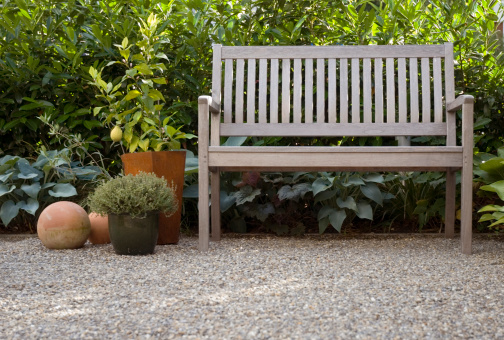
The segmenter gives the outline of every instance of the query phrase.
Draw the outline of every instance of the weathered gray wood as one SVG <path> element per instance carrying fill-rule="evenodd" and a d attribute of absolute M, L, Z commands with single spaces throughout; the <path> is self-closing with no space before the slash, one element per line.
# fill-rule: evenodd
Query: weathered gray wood
<path fill-rule="evenodd" d="M 445 66 L 445 93 L 446 103 L 452 103 L 455 99 L 454 69 L 453 52 L 453 43 L 445 43 L 445 56 L 444 60 Z M 455 114 L 449 114 L 447 109 L 446 117 L 447 127 L 447 136 L 446 145 L 456 145 L 456 127 Z"/>
<path fill-rule="evenodd" d="M 279 63 L 278 59 L 271 59 L 271 70 L 270 93 L 270 117 L 269 121 L 272 123 L 278 123 L 278 111 L 279 99 L 278 94 L 279 72 Z"/>
<path fill-rule="evenodd" d="M 220 136 L 284 136 L 289 137 L 304 136 L 308 137 L 313 136 L 403 136 L 443 136 L 446 132 L 446 123 L 397 123 L 393 124 L 383 123 L 362 123 L 358 124 L 352 123 L 338 123 L 308 124 L 304 123 L 298 124 L 292 123 L 287 125 L 283 124 L 224 124 L 220 126 L 221 131 Z"/>
<path fill-rule="evenodd" d="M 448 169 L 446 173 L 446 183 L 445 216 L 445 238 L 454 238 L 454 229 L 456 210 L 455 200 L 456 196 L 456 180 L 455 171 L 452 169 Z"/>
<path fill-rule="evenodd" d="M 255 123 L 255 101 L 256 95 L 255 97 L 256 89 L 256 59 L 249 59 L 248 62 L 247 86 L 247 123 Z"/>
<path fill-rule="evenodd" d="M 235 123 L 243 123 L 244 113 L 244 86 L 245 82 L 244 73 L 244 59 L 238 59 L 236 63 L 236 84 L 235 89 L 236 87 L 235 100 Z"/>
<path fill-rule="evenodd" d="M 293 97 L 293 119 L 294 123 L 301 123 L 302 115 L 301 107 L 302 103 L 302 78 L 301 63 L 301 59 L 295 59 L 294 61 L 293 84 L 294 82 Z"/>
<path fill-rule="evenodd" d="M 473 161 L 473 118 L 474 100 L 471 96 L 467 96 L 462 107 L 462 136 L 463 158 L 461 185 L 461 243 L 462 253 L 467 254 L 471 254 L 472 250 L 472 201 Z"/>
<path fill-rule="evenodd" d="M 442 79 L 441 62 L 441 58 L 433 58 L 433 65 L 434 89 L 433 87 L 434 95 L 434 122 L 442 122 L 443 120 L 442 95 L 443 97 L 442 88 Z"/>
<path fill-rule="evenodd" d="M 313 123 L 313 59 L 306 59 L 305 62 L 305 123 Z"/>
<path fill-rule="evenodd" d="M 328 59 L 328 96 L 327 94 L 328 101 L 328 123 L 335 123 L 337 119 L 336 116 L 336 104 L 337 98 L 336 89 L 337 91 L 336 84 L 336 59 Z"/>
<path fill-rule="evenodd" d="M 259 123 L 266 123 L 267 121 L 267 64 L 267 59 L 261 59 L 259 63 Z"/>
<path fill-rule="evenodd" d="M 372 95 L 371 72 L 371 58 L 364 58 L 363 61 L 363 98 L 364 120 L 365 123 L 372 123 Z"/>
<path fill-rule="evenodd" d="M 411 58 L 409 62 L 410 70 L 409 74 L 410 80 L 410 106 L 411 122 L 415 123 L 419 122 L 419 116 L 418 83 L 418 63 L 417 58 Z"/>
<path fill-rule="evenodd" d="M 384 123 L 383 110 L 383 58 L 376 58 L 374 61 L 374 69 L 375 91 L 375 123 Z"/>
<path fill-rule="evenodd" d="M 386 72 L 387 94 L 387 123 L 396 123 L 395 114 L 396 116 L 395 108 L 395 74 L 394 59 L 390 58 L 386 58 Z"/>
<path fill-rule="evenodd" d="M 431 104 L 430 85 L 431 87 L 430 80 L 430 66 L 428 58 L 422 58 L 421 61 L 422 88 L 422 122 L 431 122 Z"/>
<path fill-rule="evenodd" d="M 340 123 L 348 123 L 348 100 L 349 102 L 348 93 L 348 59 L 342 58 L 340 61 Z"/>
<path fill-rule="evenodd" d="M 222 59 L 253 58 L 259 59 L 264 58 L 279 58 L 283 59 L 287 58 L 292 59 L 298 58 L 302 59 L 311 58 L 323 58 L 327 59 L 332 58 L 341 58 L 370 57 L 374 58 L 423 57 L 444 57 L 445 50 L 443 45 L 418 46 L 414 45 L 390 46 L 369 45 L 367 46 L 276 46 L 272 47 L 268 46 L 226 46 L 222 47 Z"/>
<path fill-rule="evenodd" d="M 222 64 L 221 51 L 222 53 L 222 45 L 216 43 L 213 47 L 212 71 L 212 103 L 219 108 L 220 113 L 221 100 Z"/>
<path fill-rule="evenodd" d="M 316 101 L 317 109 L 317 123 L 325 123 L 325 63 L 324 59 L 317 59 L 317 103 Z"/>
<path fill-rule="evenodd" d="M 233 95 L 232 91 L 233 87 L 233 60 L 229 59 L 225 61 L 224 96 L 224 123 L 232 123 L 232 103 Z"/>
<path fill-rule="evenodd" d="M 398 58 L 398 93 L 399 101 L 398 99 L 399 122 L 402 123 L 407 122 L 407 114 L 408 116 L 407 107 L 407 93 L 406 70 L 406 62 L 405 58 Z"/>
<path fill-rule="evenodd" d="M 290 59 L 283 59 L 282 62 L 282 123 L 289 123 L 290 121 L 290 64 Z"/>
<path fill-rule="evenodd" d="M 208 190 L 209 184 L 208 153 L 209 147 L 208 143 L 209 139 L 209 117 L 209 104 L 212 100 L 212 98 L 208 96 L 201 96 L 198 100 L 198 135 L 201 139 L 198 144 L 199 165 L 198 180 L 199 200 L 198 204 L 199 212 L 199 241 L 198 248 L 202 251 L 207 251 L 209 246 L 209 188 Z"/>
<path fill-rule="evenodd" d="M 351 123 L 361 123 L 360 114 L 360 84 L 359 63 L 359 59 L 353 58 L 351 61 L 352 95 L 352 106 Z"/>
<path fill-rule="evenodd" d="M 220 199 L 220 173 L 218 170 L 211 172 L 211 203 L 212 201 L 211 208 L 211 241 L 219 241 L 221 237 L 221 222 Z"/>

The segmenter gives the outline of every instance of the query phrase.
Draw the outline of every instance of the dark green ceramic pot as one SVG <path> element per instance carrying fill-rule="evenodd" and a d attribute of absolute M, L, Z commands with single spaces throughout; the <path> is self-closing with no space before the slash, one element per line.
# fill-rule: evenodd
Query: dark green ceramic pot
<path fill-rule="evenodd" d="M 157 242 L 159 223 L 159 212 L 148 213 L 145 218 L 134 218 L 129 215 L 118 215 L 112 214 L 108 215 L 109 221 L 109 230 L 111 242 L 116 253 L 120 255 L 144 255 L 154 253 L 154 249 Z"/>

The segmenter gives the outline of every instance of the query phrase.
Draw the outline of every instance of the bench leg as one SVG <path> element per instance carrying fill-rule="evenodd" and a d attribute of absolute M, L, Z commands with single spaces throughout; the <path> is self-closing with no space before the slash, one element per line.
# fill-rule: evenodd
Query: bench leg
<path fill-rule="evenodd" d="M 456 194 L 456 181 L 455 172 L 451 169 L 447 169 L 446 176 L 446 189 L 445 212 L 445 238 L 454 238 L 454 228 L 456 212 L 455 196 Z"/>
<path fill-rule="evenodd" d="M 468 255 L 472 253 L 472 183 L 473 179 L 472 172 L 472 167 L 467 166 L 462 169 L 461 191 L 462 189 L 461 198 L 461 245 L 462 253 Z"/>
<path fill-rule="evenodd" d="M 199 172 L 199 199 L 198 203 L 199 217 L 199 244 L 198 248 L 202 251 L 207 251 L 209 247 L 209 191 L 208 168 L 202 167 L 200 165 Z"/>
<path fill-rule="evenodd" d="M 211 172 L 211 241 L 220 241 L 221 237 L 221 223 L 220 200 L 220 171 Z"/>

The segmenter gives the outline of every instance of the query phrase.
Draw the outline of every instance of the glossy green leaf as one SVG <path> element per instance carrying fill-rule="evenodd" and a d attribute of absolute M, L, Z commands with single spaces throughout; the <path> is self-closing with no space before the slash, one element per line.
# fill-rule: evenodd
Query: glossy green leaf
<path fill-rule="evenodd" d="M 22 190 L 30 197 L 36 199 L 41 189 L 41 184 L 38 182 L 37 182 L 30 184 L 31 185 L 25 184 L 21 185 L 21 190 Z"/>
<path fill-rule="evenodd" d="M 368 182 L 367 184 L 360 187 L 362 193 L 367 197 L 375 202 L 380 205 L 383 205 L 383 197 L 381 192 L 377 186 L 376 184 Z"/>
<path fill-rule="evenodd" d="M 343 210 L 336 210 L 329 215 L 329 220 L 331 225 L 339 232 L 341 232 L 341 230 L 343 223 L 347 216 L 345 211 Z"/>
<path fill-rule="evenodd" d="M 497 193 L 497 194 L 501 200 L 504 200 L 504 180 L 501 180 L 481 187 L 480 189 L 483 190 Z"/>
<path fill-rule="evenodd" d="M 9 226 L 8 225 L 18 214 L 19 210 L 19 206 L 18 206 L 11 200 L 7 200 L 9 201 L 4 202 L 1 207 L 0 210 L 0 218 L 5 226 Z"/>
<path fill-rule="evenodd" d="M 75 188 L 72 184 L 68 183 L 59 183 L 54 186 L 53 186 L 52 190 L 49 190 L 49 194 L 54 197 L 69 197 L 77 195 L 77 192 Z"/>

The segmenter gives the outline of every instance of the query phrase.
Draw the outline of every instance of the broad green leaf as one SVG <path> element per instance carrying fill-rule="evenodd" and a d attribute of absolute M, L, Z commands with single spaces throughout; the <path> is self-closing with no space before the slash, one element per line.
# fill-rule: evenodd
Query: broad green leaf
<path fill-rule="evenodd" d="M 330 218 L 326 216 L 325 218 L 319 220 L 319 233 L 322 234 L 324 233 L 330 223 L 329 219 Z"/>
<path fill-rule="evenodd" d="M 26 184 L 24 184 L 21 186 L 21 190 L 22 190 L 30 197 L 36 199 L 41 189 L 41 186 L 39 182 L 35 182 L 30 185 Z"/>
<path fill-rule="evenodd" d="M 501 180 L 488 185 L 483 186 L 479 189 L 483 190 L 497 193 L 500 199 L 503 200 L 504 200 L 504 180 Z"/>
<path fill-rule="evenodd" d="M 0 184 L 0 197 L 2 196 L 10 193 L 16 189 L 16 186 L 14 185 L 10 186 L 10 187 L 4 184 Z"/>
<path fill-rule="evenodd" d="M 376 173 L 370 173 L 372 174 L 368 174 L 362 178 L 364 181 L 369 182 L 379 183 L 383 183 L 384 181 L 383 175 Z"/>
<path fill-rule="evenodd" d="M 18 175 L 19 178 L 24 179 L 29 179 L 38 178 L 36 177 L 42 178 L 44 174 L 40 171 L 31 166 L 27 160 L 25 159 L 20 159 L 16 164 L 16 165 L 20 172 Z"/>
<path fill-rule="evenodd" d="M 121 45 L 123 49 L 125 49 L 129 46 L 128 45 L 129 42 L 127 37 L 123 37 L 125 38 L 123 39 Z"/>
<path fill-rule="evenodd" d="M 153 75 L 153 73 L 149 66 L 147 64 L 143 63 L 142 64 L 136 65 L 134 68 L 140 73 L 144 75 Z"/>
<path fill-rule="evenodd" d="M 338 197 L 336 202 L 338 206 L 339 207 L 343 209 L 343 208 L 347 208 L 352 210 L 357 211 L 357 206 L 355 201 L 352 196 L 351 198 L 350 196 L 343 200 L 342 198 Z"/>
<path fill-rule="evenodd" d="M 241 146 L 247 139 L 247 137 L 230 137 L 221 145 L 224 146 Z"/>
<path fill-rule="evenodd" d="M 319 211 L 318 213 L 317 220 L 319 220 L 319 221 L 324 218 L 328 216 L 335 211 L 336 211 L 336 209 L 330 206 L 323 206 Z"/>
<path fill-rule="evenodd" d="M 279 189 L 278 193 L 278 197 L 281 201 L 284 200 L 292 200 L 296 201 L 296 202 L 308 192 L 312 190 L 311 185 L 312 184 L 306 183 L 300 183 L 291 187 L 290 185 L 286 185 Z"/>
<path fill-rule="evenodd" d="M 49 70 L 45 75 L 42 80 L 42 86 L 44 86 L 48 84 L 52 77 L 52 74 Z"/>
<path fill-rule="evenodd" d="M 199 188 L 198 184 L 191 184 L 191 185 L 184 188 L 182 197 L 185 198 L 198 198 L 199 196 Z"/>
<path fill-rule="evenodd" d="M 344 183 L 341 184 L 345 187 L 347 187 L 357 185 L 364 185 L 365 183 L 360 177 L 359 175 L 353 175 Z"/>
<path fill-rule="evenodd" d="M 329 220 L 332 226 L 339 232 L 341 232 L 341 228 L 346 217 L 346 212 L 343 210 L 336 210 L 329 215 Z"/>
<path fill-rule="evenodd" d="M 69 197 L 77 195 L 77 192 L 75 188 L 72 184 L 68 183 L 58 183 L 51 189 L 53 190 L 49 190 L 49 194 L 54 197 Z"/>
<path fill-rule="evenodd" d="M 6 226 L 11 222 L 11 220 L 17 216 L 19 211 L 19 206 L 18 206 L 11 200 L 10 200 L 3 203 L 0 209 L 0 220 L 1 218 L 3 224 Z"/>
<path fill-rule="evenodd" d="M 17 203 L 18 208 L 24 210 L 30 214 L 34 216 L 35 216 L 36 212 L 37 211 L 39 207 L 39 203 L 36 199 L 32 198 L 28 198 L 28 199 L 26 202 L 22 201 Z"/>
<path fill-rule="evenodd" d="M 236 198 L 232 195 L 228 195 L 228 193 L 224 191 L 220 191 L 220 209 L 222 213 L 226 211 L 234 205 L 236 201 Z"/>
<path fill-rule="evenodd" d="M 138 146 L 139 140 L 138 136 L 133 135 L 133 136 L 130 143 L 129 147 L 129 151 L 134 153 Z"/>
<path fill-rule="evenodd" d="M 141 92 L 137 90 L 132 90 L 128 92 L 124 99 L 127 101 L 131 100 L 141 95 Z"/>
<path fill-rule="evenodd" d="M 143 139 L 145 140 L 140 140 L 138 144 L 140 148 L 144 151 L 147 151 L 149 147 L 149 141 L 150 143 L 149 139 Z"/>
<path fill-rule="evenodd" d="M 496 211 L 500 212 L 504 212 L 504 206 L 494 205 L 486 205 L 478 211 L 478 213 L 485 212 Z"/>
<path fill-rule="evenodd" d="M 315 202 L 319 202 L 331 199 L 332 198 L 338 193 L 338 190 L 334 189 L 336 190 L 330 190 L 321 192 L 315 196 Z"/>
<path fill-rule="evenodd" d="M 315 195 L 319 194 L 319 193 L 331 188 L 332 187 L 332 183 L 329 179 L 325 178 L 318 178 L 312 183 L 312 187 L 313 195 Z"/>
<path fill-rule="evenodd" d="M 8 172 L 10 173 L 6 173 L 2 175 L 0 175 L 0 182 L 2 182 L 2 183 L 7 181 L 14 173 L 12 172 Z M 0 168 L 2 167 L 6 167 L 8 170 L 9 166 L 4 165 L 0 167 Z M 0 172 L 2 172 L 1 170 Z"/>
<path fill-rule="evenodd" d="M 375 202 L 380 205 L 383 205 L 383 197 L 380 190 L 379 189 L 374 183 L 369 183 L 369 181 L 366 185 L 360 186 L 361 192 L 367 197 Z"/>
<path fill-rule="evenodd" d="M 495 157 L 486 161 L 479 166 L 481 170 L 483 170 L 493 175 L 498 175 L 502 177 L 500 178 L 504 178 L 504 158 L 499 157 Z"/>
<path fill-rule="evenodd" d="M 368 202 L 362 201 L 358 203 L 357 206 L 358 212 L 357 210 L 356 214 L 359 218 L 364 219 L 373 220 L 373 213 L 371 205 Z"/>
<path fill-rule="evenodd" d="M 154 78 L 151 80 L 155 83 L 164 85 L 167 84 L 166 78 L 162 77 L 160 78 Z"/>
<path fill-rule="evenodd" d="M 260 189 L 253 189 L 252 187 L 248 186 L 244 186 L 237 192 L 233 193 L 234 198 L 235 197 L 236 201 L 236 205 L 241 205 L 247 202 L 252 202 L 256 196 L 260 195 L 261 191 Z"/>

